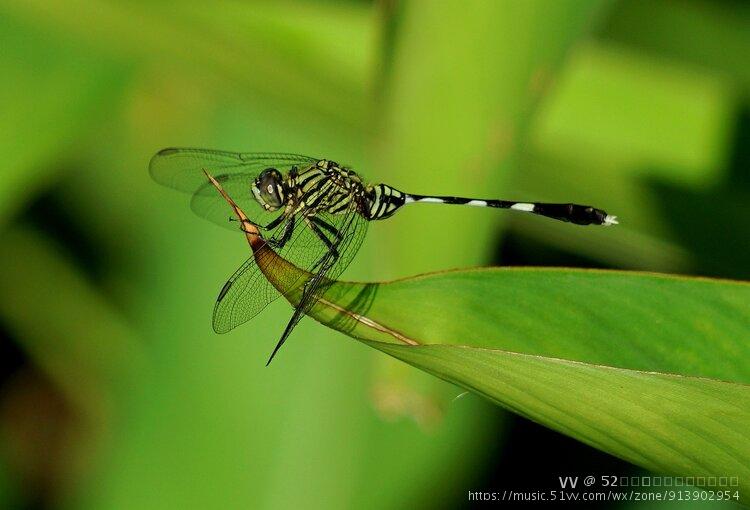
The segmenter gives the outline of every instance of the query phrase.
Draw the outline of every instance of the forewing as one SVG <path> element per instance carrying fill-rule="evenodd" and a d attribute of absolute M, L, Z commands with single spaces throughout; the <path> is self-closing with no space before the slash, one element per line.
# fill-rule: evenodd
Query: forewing
<path fill-rule="evenodd" d="M 278 153 L 241 153 L 208 149 L 186 148 L 168 148 L 160 151 L 152 157 L 149 166 L 150 174 L 155 181 L 163 185 L 191 194 L 206 184 L 206 180 L 203 170 L 205 169 L 211 172 L 213 176 L 222 175 L 246 174 L 254 178 L 260 170 L 277 165 L 284 167 L 288 167 L 294 164 L 308 164 L 317 162 L 316 158 L 296 154 Z"/>
<path fill-rule="evenodd" d="M 315 163 L 318 159 L 302 155 L 282 153 L 240 153 L 207 149 L 181 148 L 169 148 L 161 151 L 152 158 L 149 165 L 150 174 L 155 181 L 163 185 L 193 195 L 190 208 L 199 216 L 205 218 L 223 227 L 241 232 L 235 223 L 230 222 L 225 202 L 205 177 L 204 170 L 209 171 L 214 177 L 245 212 L 252 221 L 262 225 L 271 221 L 280 212 L 268 213 L 259 205 L 252 195 L 251 188 L 253 182 L 260 172 L 269 167 L 276 168 L 284 174 L 294 166 L 301 168 Z"/>

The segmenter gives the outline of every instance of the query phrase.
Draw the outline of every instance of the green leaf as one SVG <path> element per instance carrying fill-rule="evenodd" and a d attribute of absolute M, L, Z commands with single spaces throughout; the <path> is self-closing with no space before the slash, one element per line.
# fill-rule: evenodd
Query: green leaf
<path fill-rule="evenodd" d="M 750 363 L 750 341 L 750 285 L 735 282 L 638 273 L 560 269 L 486 269 L 441 273 L 381 284 L 335 283 L 311 313 L 314 318 L 414 366 L 470 390 L 517 413 L 650 470 L 677 476 L 739 476 L 741 489 L 750 489 Z"/>

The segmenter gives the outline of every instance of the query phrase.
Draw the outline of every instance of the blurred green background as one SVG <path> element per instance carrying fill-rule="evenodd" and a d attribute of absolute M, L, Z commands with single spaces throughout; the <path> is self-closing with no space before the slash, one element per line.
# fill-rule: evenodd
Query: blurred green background
<path fill-rule="evenodd" d="M 303 321 L 269 369 L 263 366 L 290 314 L 289 305 L 279 300 L 251 324 L 219 337 L 211 331 L 213 301 L 225 280 L 248 255 L 244 239 L 191 215 L 187 199 L 149 180 L 146 163 L 154 152 L 166 146 L 193 146 L 245 151 L 284 151 L 331 158 L 352 166 L 365 176 L 416 193 L 590 203 L 620 216 L 618 228 L 582 228 L 518 214 L 471 208 L 419 206 L 370 227 L 368 238 L 345 278 L 382 280 L 455 267 L 500 264 L 611 267 L 747 279 L 750 275 L 750 3 L 726 0 L 533 0 L 466 2 L 397 1 L 165 2 L 86 0 L 3 0 L 0 4 L 0 369 L 0 508 L 454 508 L 468 505 L 468 491 L 505 487 L 551 488 L 561 474 L 638 474 L 637 468 L 500 410 L 476 396 L 421 373 L 309 320 Z"/>

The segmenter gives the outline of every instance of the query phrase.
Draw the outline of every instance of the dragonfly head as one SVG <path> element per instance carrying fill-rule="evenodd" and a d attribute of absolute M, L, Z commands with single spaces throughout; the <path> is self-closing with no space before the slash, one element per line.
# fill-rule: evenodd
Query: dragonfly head
<path fill-rule="evenodd" d="M 285 201 L 285 195 L 283 178 L 280 172 L 274 168 L 266 168 L 255 180 L 252 187 L 252 192 L 257 202 L 267 211 L 275 211 L 284 205 Z"/>

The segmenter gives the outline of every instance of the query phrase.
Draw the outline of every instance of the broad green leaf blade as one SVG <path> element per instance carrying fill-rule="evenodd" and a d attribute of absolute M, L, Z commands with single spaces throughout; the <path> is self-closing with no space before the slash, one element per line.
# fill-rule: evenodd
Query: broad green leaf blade
<path fill-rule="evenodd" d="M 509 409 L 577 439 L 653 471 L 682 476 L 739 476 L 742 491 L 750 488 L 750 341 L 750 285 L 736 282 L 638 273 L 560 269 L 488 269 L 441 273 L 383 284 L 337 283 L 311 313 L 314 318 L 414 366 L 473 391 Z"/>
<path fill-rule="evenodd" d="M 750 384 L 750 285 L 737 282 L 630 272 L 539 268 L 495 268 L 440 273 L 380 284 L 356 284 L 339 282 L 327 297 L 342 307 L 420 344 L 452 344 L 504 350 L 647 371 L 656 371 L 720 379 Z M 361 338 L 402 343 L 398 338 L 366 327 L 360 321 L 352 333 Z"/>

